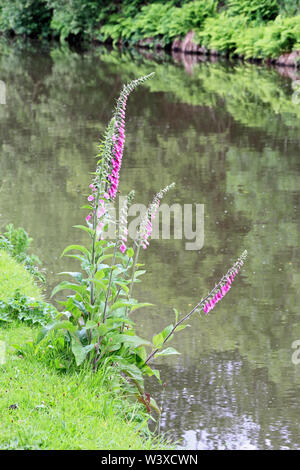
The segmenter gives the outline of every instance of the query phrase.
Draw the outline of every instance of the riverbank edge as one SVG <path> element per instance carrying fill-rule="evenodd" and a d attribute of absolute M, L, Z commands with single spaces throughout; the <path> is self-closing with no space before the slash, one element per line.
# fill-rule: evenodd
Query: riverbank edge
<path fill-rule="evenodd" d="M 184 38 L 176 38 L 171 45 L 164 46 L 161 41 L 156 41 L 155 38 L 148 38 L 139 40 L 138 43 L 133 47 L 140 49 L 151 49 L 171 51 L 173 53 L 179 53 L 191 55 L 196 55 L 206 57 L 212 56 L 215 57 L 223 57 L 227 58 L 230 56 L 229 52 L 225 53 L 222 53 L 214 49 L 209 49 L 199 44 L 194 41 L 195 35 L 195 31 L 189 31 Z M 276 65 L 296 68 L 300 68 L 300 50 L 294 50 L 296 51 L 287 52 L 282 54 L 277 58 L 245 58 L 244 56 L 236 54 L 231 55 L 232 58 L 240 59 L 246 62 L 263 63 L 270 65 Z M 122 40 L 118 41 L 118 45 L 122 46 Z"/>
<path fill-rule="evenodd" d="M 163 51 L 174 54 L 182 54 L 186 56 L 195 56 L 205 60 L 205 58 L 228 58 L 241 60 L 247 63 L 265 64 L 271 66 L 287 67 L 294 69 L 300 69 L 300 49 L 283 53 L 277 58 L 259 58 L 255 57 L 245 58 L 245 56 L 234 53 L 230 53 L 229 51 L 221 52 L 215 49 L 210 49 L 194 41 L 195 35 L 195 31 L 189 31 L 183 38 L 177 37 L 170 43 L 164 45 L 161 39 L 156 37 L 152 37 L 141 39 L 134 44 L 130 44 L 126 41 L 119 39 L 113 46 L 113 41 L 110 39 L 102 41 L 94 37 L 88 40 L 84 40 L 76 38 L 65 40 L 70 46 L 77 47 L 81 47 L 82 44 L 115 47 L 115 45 L 131 50 L 136 50 Z M 0 37 L 19 38 L 21 36 L 13 33 L 8 36 L 0 30 Z M 53 38 L 46 41 L 50 43 L 53 42 L 62 43 L 58 40 Z M 25 40 L 30 38 L 26 36 L 22 36 Z"/>

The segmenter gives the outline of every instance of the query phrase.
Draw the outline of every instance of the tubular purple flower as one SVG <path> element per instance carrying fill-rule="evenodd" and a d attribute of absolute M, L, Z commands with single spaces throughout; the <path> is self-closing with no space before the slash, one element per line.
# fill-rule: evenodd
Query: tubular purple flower
<path fill-rule="evenodd" d="M 237 275 L 241 268 L 247 255 L 246 249 L 241 256 L 235 264 L 229 270 L 226 275 L 222 277 L 218 284 L 209 295 L 211 298 L 204 302 L 202 306 L 204 314 L 208 314 L 210 310 L 212 310 L 215 306 L 226 294 L 230 290 L 235 277 Z"/>
<path fill-rule="evenodd" d="M 142 219 L 137 239 L 135 242 L 138 246 L 142 246 L 145 250 L 149 244 L 148 238 L 149 238 L 152 232 L 152 222 L 155 218 L 157 212 L 162 198 L 169 190 L 175 186 L 175 183 L 173 183 L 166 187 L 156 194 L 152 202 L 149 206 L 144 217 Z"/>

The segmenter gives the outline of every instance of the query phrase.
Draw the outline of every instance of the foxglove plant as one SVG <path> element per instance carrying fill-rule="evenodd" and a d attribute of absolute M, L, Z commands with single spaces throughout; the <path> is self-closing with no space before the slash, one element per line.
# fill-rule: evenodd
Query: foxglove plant
<path fill-rule="evenodd" d="M 61 256 L 70 256 L 80 261 L 82 272 L 73 272 L 59 273 L 69 275 L 73 278 L 72 282 L 64 281 L 54 288 L 52 295 L 64 290 L 73 291 L 65 300 L 59 302 L 64 308 L 56 320 L 41 331 L 39 339 L 51 338 L 51 332 L 61 331 L 73 354 L 77 365 L 88 362 L 95 372 L 99 365 L 109 367 L 114 371 L 113 388 L 136 396 L 146 407 L 149 412 L 153 408 L 159 410 L 154 400 L 144 391 L 144 375 L 155 376 L 160 381 L 159 371 L 151 368 L 149 364 L 154 357 L 179 353 L 174 348 L 163 349 L 165 343 L 171 339 L 174 333 L 188 326 L 184 322 L 197 310 L 202 309 L 206 315 L 228 291 L 246 256 L 246 251 L 242 256 L 207 296 L 190 312 L 180 319 L 175 309 L 175 323 L 166 327 L 149 341 L 136 335 L 130 314 L 137 309 L 151 304 L 139 302 L 132 297 L 133 287 L 145 271 L 139 269 L 138 259 L 140 248 L 147 249 L 152 231 L 152 224 L 158 212 L 161 200 L 174 186 L 174 182 L 157 193 L 142 219 L 132 247 L 128 246 L 127 213 L 134 196 L 133 191 L 128 194 L 121 209 L 118 221 L 113 221 L 109 212 L 109 206 L 114 203 L 119 191 L 119 179 L 125 140 L 125 115 L 128 96 L 139 85 L 152 77 L 151 73 L 124 86 L 111 119 L 99 148 L 96 170 L 89 188 L 91 193 L 87 198 L 88 204 L 83 207 L 89 211 L 86 217 L 86 225 L 74 226 L 88 233 L 91 241 L 89 248 L 81 245 L 69 245 Z M 112 221 L 115 225 L 115 237 L 112 242 L 105 237 L 108 226 Z"/>

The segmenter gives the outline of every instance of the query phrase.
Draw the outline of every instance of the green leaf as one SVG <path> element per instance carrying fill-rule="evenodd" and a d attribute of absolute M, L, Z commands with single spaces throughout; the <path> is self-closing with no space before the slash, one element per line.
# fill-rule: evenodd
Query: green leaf
<path fill-rule="evenodd" d="M 146 302 L 142 303 L 139 303 L 135 304 L 130 308 L 130 312 L 131 312 L 137 309 L 150 306 L 154 306 L 155 305 L 151 303 L 147 303 Z"/>
<path fill-rule="evenodd" d="M 151 396 L 149 406 L 155 410 L 158 414 L 161 414 L 161 411 L 157 404 L 157 403 Z"/>
<path fill-rule="evenodd" d="M 163 344 L 164 339 L 161 333 L 156 334 L 158 335 L 153 336 L 153 339 L 152 339 L 154 347 L 156 348 L 160 348 Z"/>
<path fill-rule="evenodd" d="M 126 374 L 136 382 L 143 388 L 143 380 L 142 371 L 134 364 L 129 363 L 125 360 L 124 359 L 120 359 L 119 361 L 118 359 L 119 366 L 118 366 L 121 371 Z"/>
<path fill-rule="evenodd" d="M 135 335 L 131 335 L 121 334 L 118 337 L 118 341 L 122 341 L 121 342 L 134 348 L 134 349 L 143 346 L 147 346 L 152 347 L 152 345 L 149 341 L 139 337 Z"/>
<path fill-rule="evenodd" d="M 103 323 L 102 323 L 97 327 L 97 331 L 99 336 L 103 336 L 107 333 L 108 329 L 107 325 Z"/>
<path fill-rule="evenodd" d="M 92 229 L 88 227 L 81 225 L 74 225 L 73 228 L 77 228 L 82 230 L 88 233 L 92 237 L 94 236 L 95 230 Z"/>
<path fill-rule="evenodd" d="M 140 276 L 146 273 L 146 270 L 140 270 L 136 271 L 134 275 L 134 279 L 135 279 Z"/>
<path fill-rule="evenodd" d="M 157 379 L 161 384 L 160 371 L 156 369 L 152 369 L 153 376 L 154 375 Z"/>
<path fill-rule="evenodd" d="M 115 284 L 119 285 L 127 294 L 129 293 L 129 289 L 126 284 L 126 283 L 122 281 L 123 282 L 119 281 L 115 281 Z"/>
<path fill-rule="evenodd" d="M 127 249 L 126 254 L 129 258 L 132 258 L 134 254 L 134 252 L 133 247 L 132 249 L 131 247 Z"/>
<path fill-rule="evenodd" d="M 122 300 L 115 302 L 110 308 L 110 312 L 111 312 L 118 309 L 123 307 L 132 306 L 132 302 L 130 301 L 125 301 L 127 300 L 121 301 Z"/>
<path fill-rule="evenodd" d="M 176 355 L 182 354 L 178 352 L 178 351 L 171 347 L 169 347 L 161 351 L 156 353 L 155 356 L 156 357 L 163 356 Z"/>
<path fill-rule="evenodd" d="M 80 297 L 84 297 L 85 292 L 85 288 L 77 284 L 70 283 L 67 281 L 62 281 L 61 283 L 56 286 L 53 290 L 51 294 L 51 298 L 52 297 L 57 293 L 62 290 L 72 290 L 79 293 L 82 296 Z"/>
<path fill-rule="evenodd" d="M 172 323 L 171 325 L 169 325 L 166 327 L 164 329 L 161 333 L 163 335 L 164 339 L 170 334 L 173 328 L 173 327 Z"/>
<path fill-rule="evenodd" d="M 77 367 L 78 366 L 79 366 L 83 363 L 86 358 L 87 354 L 93 349 L 94 349 L 94 344 L 89 344 L 91 345 L 84 346 L 78 341 L 74 338 L 72 338 L 72 351 L 75 357 Z"/>
<path fill-rule="evenodd" d="M 100 280 L 104 278 L 104 273 L 102 269 L 101 271 L 97 271 L 94 277 L 95 277 L 96 280 Z"/>
<path fill-rule="evenodd" d="M 135 349 L 135 352 L 139 358 L 143 361 L 144 364 L 147 358 L 147 353 L 145 348 L 144 347 L 140 347 Z"/>
<path fill-rule="evenodd" d="M 61 255 L 62 258 L 67 252 L 72 250 L 76 250 L 80 251 L 85 254 L 88 259 L 90 254 L 87 248 L 81 245 L 76 245 L 76 244 L 74 245 L 70 245 L 64 249 L 63 253 Z"/>
<path fill-rule="evenodd" d="M 42 329 L 40 330 L 37 338 L 37 342 L 39 342 L 44 338 L 52 331 L 54 330 L 65 329 L 71 333 L 71 334 L 75 334 L 77 329 L 75 325 L 73 325 L 70 321 L 66 320 L 61 321 L 55 322 L 46 326 Z"/>
<path fill-rule="evenodd" d="M 160 348 L 163 344 L 166 338 L 171 332 L 173 328 L 173 325 L 169 325 L 161 332 L 154 336 L 153 337 L 153 344 L 156 348 Z M 170 336 L 169 340 L 171 338 Z"/>
<path fill-rule="evenodd" d="M 91 320 L 88 320 L 85 325 L 85 327 L 84 325 L 85 329 L 92 329 L 97 327 L 97 323 Z"/>
<path fill-rule="evenodd" d="M 186 328 L 186 327 L 190 327 L 190 325 L 188 324 L 181 324 L 183 325 L 179 325 L 176 329 L 175 332 L 178 332 Z"/>

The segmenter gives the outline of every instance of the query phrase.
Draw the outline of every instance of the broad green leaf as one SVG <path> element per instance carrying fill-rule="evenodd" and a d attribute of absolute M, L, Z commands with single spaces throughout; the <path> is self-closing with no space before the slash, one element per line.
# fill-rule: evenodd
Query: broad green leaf
<path fill-rule="evenodd" d="M 166 327 L 164 329 L 161 333 L 164 339 L 170 334 L 173 328 L 173 327 L 172 323 L 171 325 L 169 325 Z"/>
<path fill-rule="evenodd" d="M 169 347 L 161 351 L 156 353 L 155 356 L 155 357 L 164 356 L 173 355 L 178 354 L 176 355 L 182 354 L 178 352 L 178 351 L 171 347 Z"/>
<path fill-rule="evenodd" d="M 152 369 L 153 376 L 154 375 L 157 379 L 161 384 L 160 371 L 156 369 Z"/>
<path fill-rule="evenodd" d="M 97 327 L 97 323 L 91 320 L 88 320 L 85 325 L 85 328 L 88 329 L 92 329 Z"/>
<path fill-rule="evenodd" d="M 71 333 L 71 334 L 75 334 L 76 330 L 76 326 L 71 323 L 71 322 L 67 320 L 62 320 L 64 321 L 60 321 L 49 324 L 40 330 L 38 335 L 37 342 L 39 342 L 44 338 L 52 331 L 54 330 L 65 329 Z"/>
<path fill-rule="evenodd" d="M 91 345 L 84 346 L 78 341 L 74 338 L 72 338 L 72 351 L 75 357 L 76 362 L 77 366 L 80 366 L 86 358 L 87 354 L 94 348 L 94 344 L 89 344 Z"/>
<path fill-rule="evenodd" d="M 154 304 L 150 303 L 139 303 L 134 305 L 130 308 L 130 310 L 131 312 L 135 310 L 143 307 L 154 306 Z"/>
<path fill-rule="evenodd" d="M 85 288 L 77 284 L 70 283 L 67 281 L 62 281 L 61 283 L 54 288 L 51 294 L 51 298 L 52 297 L 57 293 L 62 290 L 72 290 L 79 293 L 82 296 L 80 297 L 84 297 L 85 292 Z"/>
<path fill-rule="evenodd" d="M 135 381 L 142 387 L 144 386 L 143 382 L 143 378 L 142 371 L 134 364 L 128 363 L 125 359 L 121 359 L 117 361 L 119 365 L 118 367 L 122 372 L 126 374 Z"/>
<path fill-rule="evenodd" d="M 102 280 L 100 279 L 104 278 L 104 273 L 102 269 L 101 271 L 97 271 L 95 275 L 95 279 L 98 280 Z"/>
<path fill-rule="evenodd" d="M 154 336 L 153 337 L 153 344 L 156 348 L 160 348 L 163 344 L 167 336 L 169 335 L 173 328 L 173 325 L 169 325 L 161 332 Z"/>
<path fill-rule="evenodd" d="M 87 248 L 81 245 L 69 245 L 69 246 L 65 248 L 61 256 L 62 257 L 68 252 L 72 250 L 76 250 L 80 251 L 85 254 L 88 259 L 90 254 Z"/>
<path fill-rule="evenodd" d="M 95 230 L 92 229 L 88 227 L 81 225 L 74 225 L 73 228 L 77 228 L 82 230 L 88 233 L 92 237 L 94 236 Z"/>
<path fill-rule="evenodd" d="M 130 301 L 125 301 L 127 300 L 121 301 L 122 300 L 115 302 L 110 308 L 110 312 L 111 312 L 120 308 L 125 307 L 131 306 L 134 304 Z"/>
<path fill-rule="evenodd" d="M 152 347 L 152 345 L 149 341 L 139 337 L 135 335 L 132 335 L 120 334 L 118 338 L 118 340 L 125 344 L 134 347 L 132 348 L 137 348 L 143 346 L 147 346 Z"/>
<path fill-rule="evenodd" d="M 186 327 L 190 327 L 190 325 L 188 324 L 181 324 L 183 325 L 179 325 L 176 329 L 175 332 L 178 332 L 186 328 Z"/>
<path fill-rule="evenodd" d="M 161 414 L 161 411 L 158 405 L 157 406 L 157 402 L 151 397 L 150 398 L 150 404 L 149 402 L 150 407 L 154 409 L 158 414 Z"/>
<path fill-rule="evenodd" d="M 147 357 L 147 353 L 145 347 L 139 347 L 135 349 L 135 352 L 139 358 L 143 361 L 143 363 L 146 361 Z"/>
<path fill-rule="evenodd" d="M 108 329 L 107 325 L 103 323 L 101 323 L 100 326 L 97 327 L 97 331 L 99 336 L 103 336 L 107 333 Z"/>
<path fill-rule="evenodd" d="M 129 289 L 126 284 L 125 282 L 121 281 L 115 281 L 115 284 L 119 285 L 127 294 L 129 293 Z"/>
<path fill-rule="evenodd" d="M 126 254 L 129 258 L 133 257 L 134 253 L 133 247 L 132 249 L 131 247 L 127 249 Z"/>
<path fill-rule="evenodd" d="M 140 276 L 146 273 L 146 270 L 139 270 L 135 272 L 134 277 L 135 279 Z"/>
<path fill-rule="evenodd" d="M 163 344 L 164 339 L 162 333 L 158 333 L 157 335 L 153 336 L 153 339 L 152 339 L 154 347 L 156 348 L 160 348 Z"/>
<path fill-rule="evenodd" d="M 113 343 L 109 343 L 108 347 L 105 348 L 105 351 L 106 353 L 111 352 L 118 351 L 121 347 L 122 346 L 120 342 L 111 342 Z"/>
<path fill-rule="evenodd" d="M 77 259 L 81 261 L 85 261 L 87 259 L 83 257 L 82 256 L 70 254 L 67 254 L 63 256 L 70 257 Z"/>

